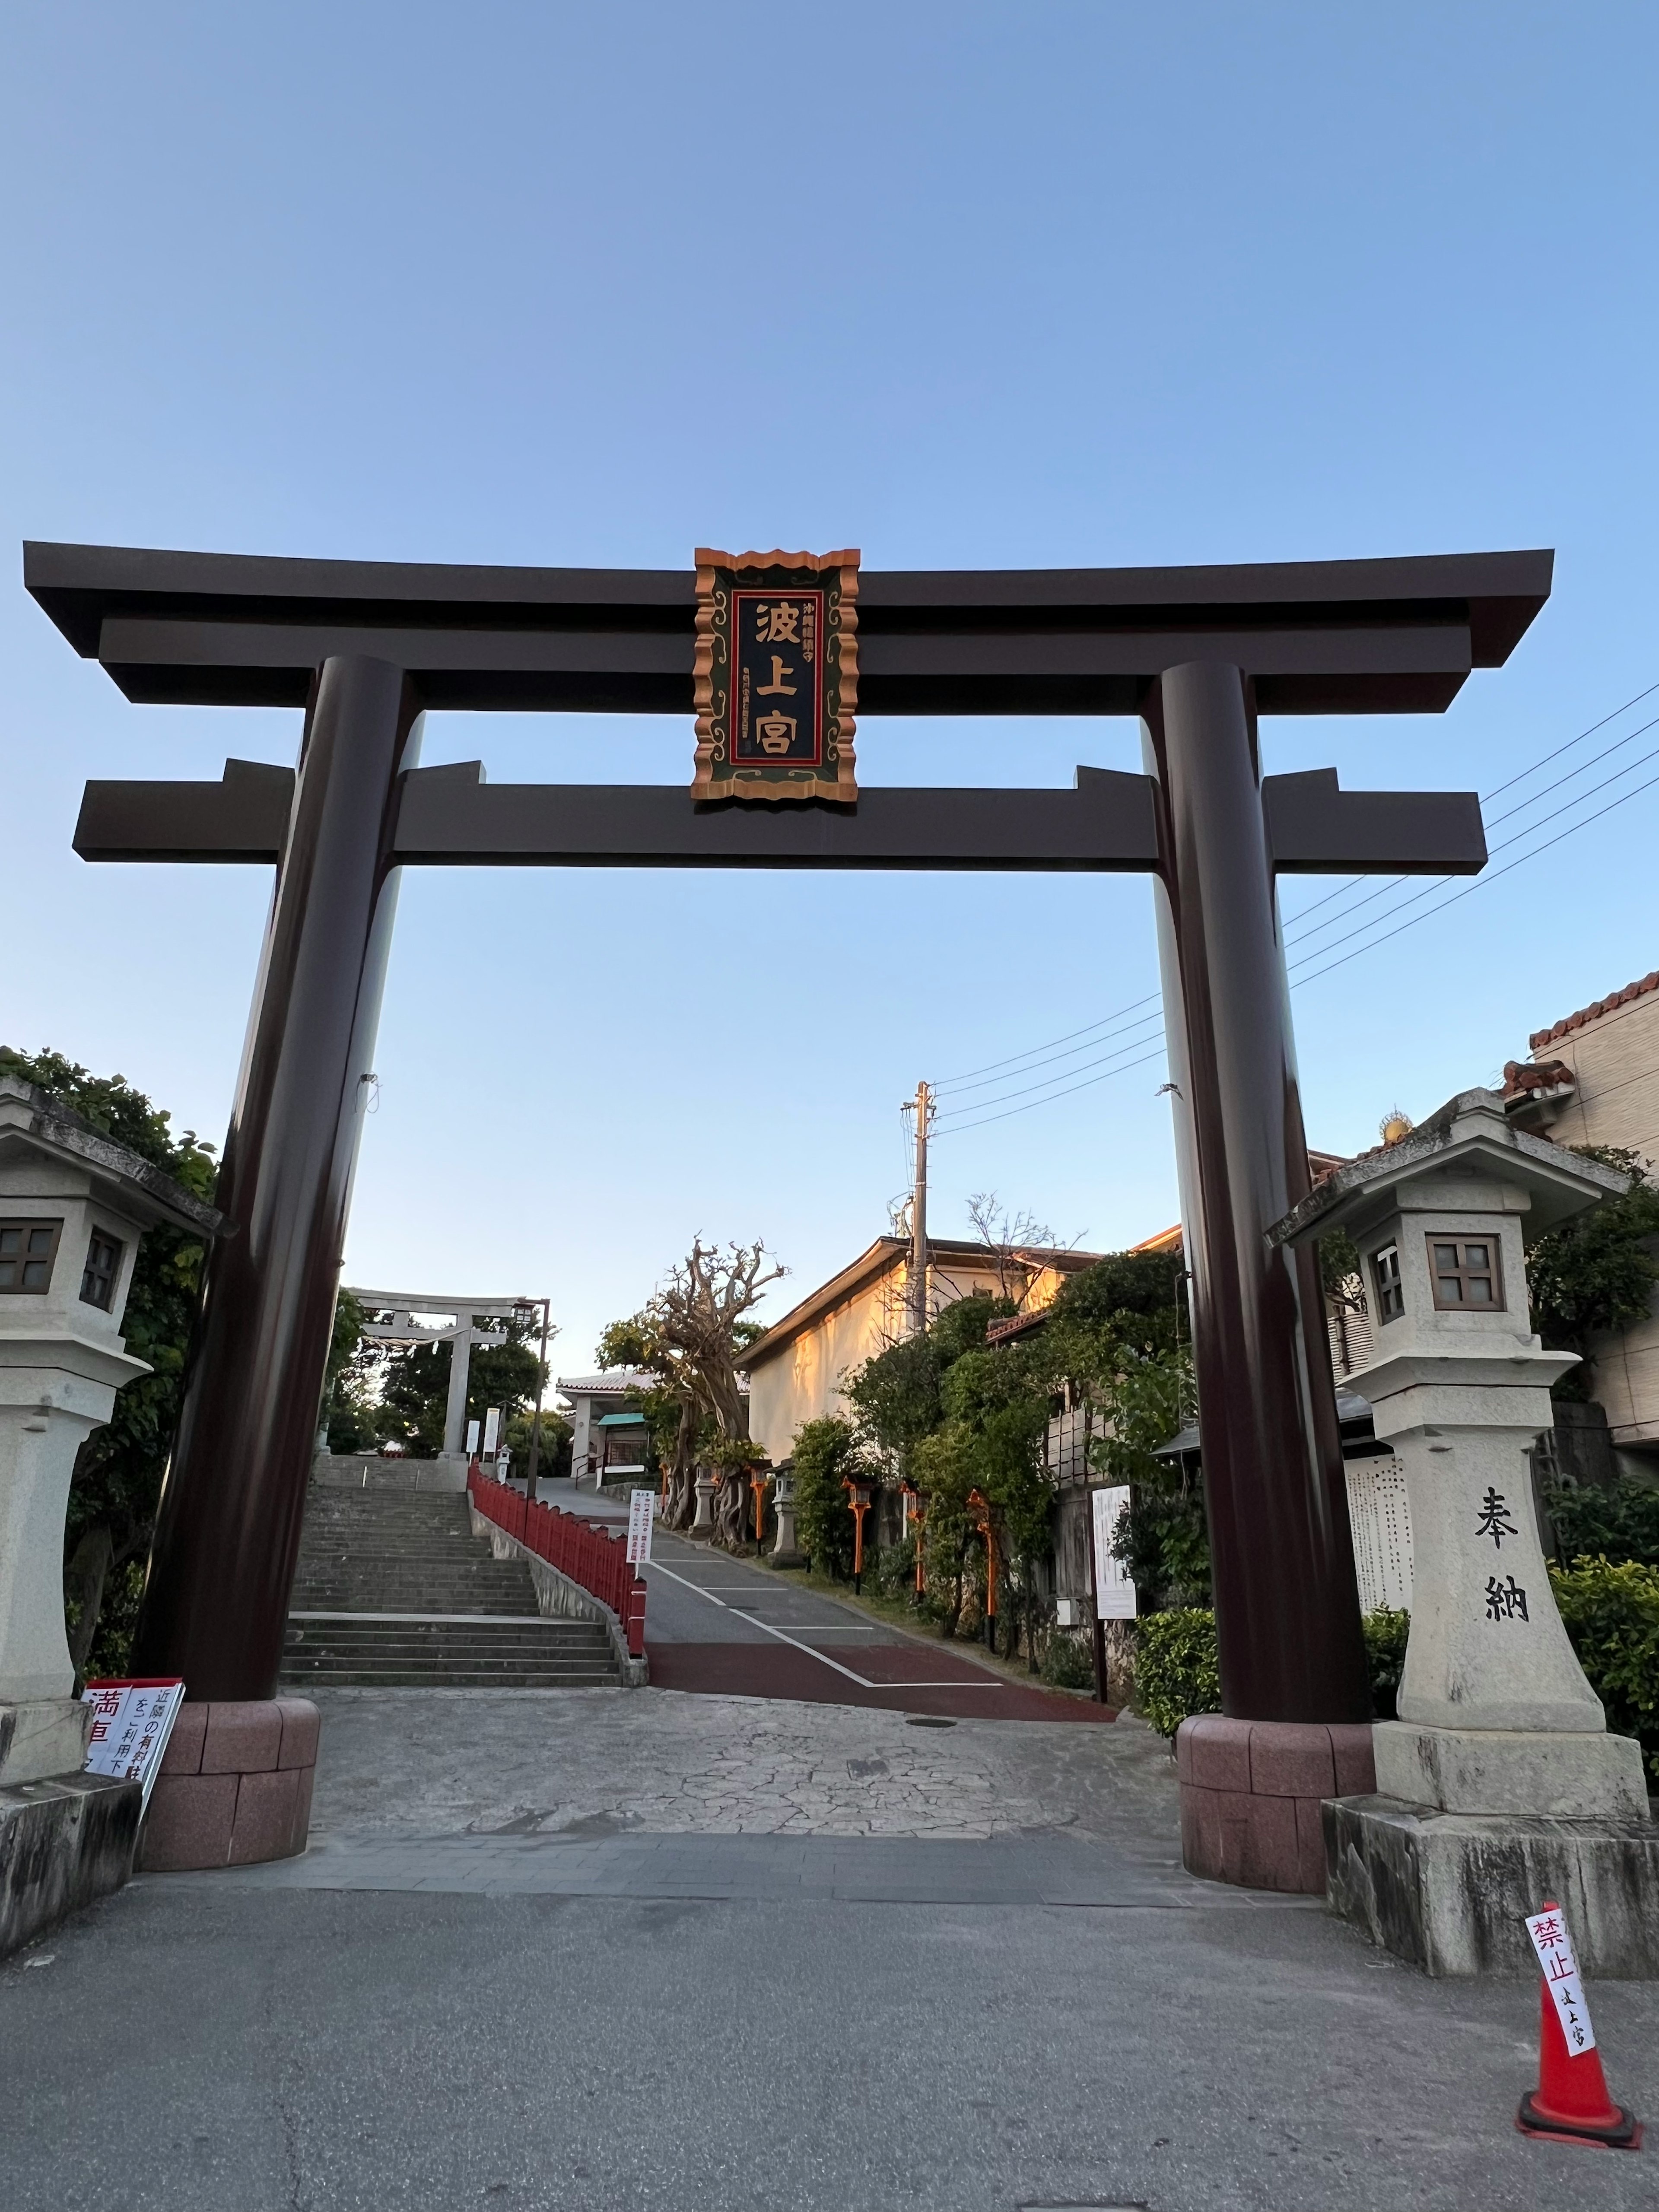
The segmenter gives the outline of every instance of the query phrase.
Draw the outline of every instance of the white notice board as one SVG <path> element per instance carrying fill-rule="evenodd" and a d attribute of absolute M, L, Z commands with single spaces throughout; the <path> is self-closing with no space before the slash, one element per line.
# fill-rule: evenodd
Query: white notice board
<path fill-rule="evenodd" d="M 1112 1556 L 1110 1548 L 1120 1514 L 1130 1500 L 1128 1485 L 1096 1488 L 1091 1493 L 1093 1519 L 1097 1617 L 1103 1620 L 1134 1618 L 1137 1611 L 1135 1588 L 1122 1564 Z"/>
<path fill-rule="evenodd" d="M 88 1683 L 82 1699 L 94 1707 L 94 1718 L 83 1771 L 122 1779 L 138 1779 L 143 1788 L 142 1808 L 146 1808 L 185 1687 L 180 1678 L 102 1680 Z"/>
<path fill-rule="evenodd" d="M 627 1542 L 627 1558 L 629 1564 L 636 1567 L 650 1562 L 652 1553 L 652 1540 L 656 1504 L 656 1494 L 650 1489 L 636 1488 L 630 1494 Z"/>

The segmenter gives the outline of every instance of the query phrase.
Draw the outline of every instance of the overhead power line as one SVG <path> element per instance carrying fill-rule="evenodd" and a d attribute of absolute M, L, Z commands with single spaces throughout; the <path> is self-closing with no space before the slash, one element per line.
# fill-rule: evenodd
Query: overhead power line
<path fill-rule="evenodd" d="M 952 1087 L 961 1091 L 990 1089 L 995 1095 L 969 1102 L 939 1116 L 943 1133 L 958 1133 L 1045 1105 L 1149 1064 L 1161 1054 L 1163 1037 L 1132 1036 L 1098 1060 L 1060 1070 L 1046 1079 L 1012 1090 L 1000 1088 L 1020 1075 L 1035 1074 L 1040 1067 L 1073 1059 L 1107 1041 L 1107 1034 L 1149 1028 L 1155 1016 L 1128 1023 L 1126 1018 L 1156 1002 L 1158 994 L 1152 994 L 1065 1036 L 983 1066 L 952 1080 Z M 1498 869 L 1492 870 L 1414 915 L 1406 915 L 1407 908 L 1445 890 L 1455 878 L 1438 878 L 1351 932 L 1309 953 L 1292 966 L 1292 988 L 1319 979 L 1511 872 L 1659 783 L 1659 775 L 1623 792 L 1603 806 L 1565 825 Z M 1494 824 L 1522 814 L 1659 723 L 1657 716 L 1495 818 Z M 1659 688 L 1657 683 L 1496 789 L 1488 797 L 1498 796 L 1581 744 Z M 1569 809 L 1578 806 L 1659 757 L 1656 747 L 1567 801 Z M 1549 824 L 1534 821 L 1491 848 L 1495 854 L 1525 841 Z M 1411 878 L 1396 878 L 1347 910 L 1350 914 Z M 1334 960 L 1324 957 L 1355 935 L 1365 940 Z M 1348 917 L 1341 912 L 1295 941 L 1301 941 Z M 1139 1057 L 1125 1060 L 1128 1053 L 1139 1053 Z M 1139 1054 L 1142 1045 L 1154 1048 Z M 1297 968 L 1312 971 L 1297 975 Z"/>

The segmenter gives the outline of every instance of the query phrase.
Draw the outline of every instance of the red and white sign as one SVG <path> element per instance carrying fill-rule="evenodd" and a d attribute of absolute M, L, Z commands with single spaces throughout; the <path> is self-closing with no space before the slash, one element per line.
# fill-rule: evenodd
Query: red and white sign
<path fill-rule="evenodd" d="M 139 1780 L 143 1788 L 143 1808 L 146 1808 L 185 1688 L 179 1677 L 91 1680 L 84 1688 L 82 1701 L 94 1706 L 94 1718 L 83 1771 L 118 1778 Z"/>
<path fill-rule="evenodd" d="M 654 1492 L 649 1489 L 636 1488 L 630 1493 L 626 1554 L 629 1563 L 635 1567 L 649 1563 L 652 1551 L 652 1540 L 657 1499 Z"/>
<path fill-rule="evenodd" d="M 1595 2048 L 1595 2042 L 1576 1959 L 1562 1912 L 1554 1908 L 1526 1918 L 1525 1923 L 1556 2009 L 1569 2056 L 1576 2056 Z"/>

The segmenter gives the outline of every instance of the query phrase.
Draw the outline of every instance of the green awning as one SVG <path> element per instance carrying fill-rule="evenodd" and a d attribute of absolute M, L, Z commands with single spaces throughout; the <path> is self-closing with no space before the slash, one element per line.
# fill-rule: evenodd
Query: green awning
<path fill-rule="evenodd" d="M 609 1414 L 600 1417 L 597 1425 L 604 1427 L 618 1426 L 647 1426 L 646 1417 L 642 1413 L 629 1412 Z"/>

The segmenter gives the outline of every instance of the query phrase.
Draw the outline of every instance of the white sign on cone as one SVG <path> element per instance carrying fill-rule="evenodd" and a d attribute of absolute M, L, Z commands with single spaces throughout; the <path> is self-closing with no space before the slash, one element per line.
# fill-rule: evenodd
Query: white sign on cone
<path fill-rule="evenodd" d="M 1527 1917 L 1525 1923 L 1556 2009 L 1569 2055 L 1576 2056 L 1595 2047 L 1595 2040 L 1571 1943 L 1561 1911 L 1553 1909 Z"/>
<path fill-rule="evenodd" d="M 627 1541 L 627 1558 L 629 1564 L 636 1567 L 650 1562 L 656 1502 L 655 1493 L 651 1490 L 636 1488 L 630 1493 Z"/>
<path fill-rule="evenodd" d="M 1101 1620 L 1135 1618 L 1137 1609 L 1135 1588 L 1122 1564 L 1112 1555 L 1111 1547 L 1119 1516 L 1130 1501 L 1128 1485 L 1096 1488 L 1091 1494 L 1093 1519 L 1097 1617 Z"/>

